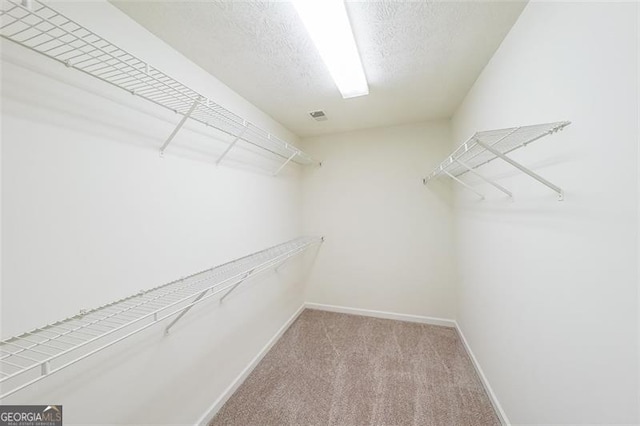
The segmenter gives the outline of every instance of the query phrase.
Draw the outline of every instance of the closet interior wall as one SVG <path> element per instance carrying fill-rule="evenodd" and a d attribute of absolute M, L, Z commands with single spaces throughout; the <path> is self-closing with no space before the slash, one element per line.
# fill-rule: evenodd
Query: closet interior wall
<path fill-rule="evenodd" d="M 572 126 L 511 155 L 566 190 L 565 200 L 559 203 L 554 192 L 500 161 L 483 167 L 482 171 L 515 193 L 514 203 L 482 181 L 473 184 L 488 196 L 482 203 L 474 195 L 456 188 L 456 255 L 459 274 L 458 303 L 458 322 L 509 420 L 515 424 L 638 423 L 638 252 L 638 22 L 637 3 L 573 2 L 530 2 L 473 87 L 452 120 L 453 138 L 460 143 L 478 130 L 571 119 Z"/>
<path fill-rule="evenodd" d="M 421 181 L 425 171 L 436 166 L 453 149 L 448 120 L 435 122 L 386 127 L 302 139 L 302 147 L 311 155 L 323 159 L 323 168 L 303 170 L 303 215 L 305 233 L 322 232 L 326 239 L 309 276 L 307 302 L 378 311 L 434 317 L 451 320 L 455 317 L 455 300 L 451 187 L 447 182 L 437 182 L 431 191 L 426 191 Z"/>
<path fill-rule="evenodd" d="M 300 236 L 302 230 L 299 213 L 301 184 L 299 166 L 289 166 L 276 178 L 270 176 L 282 159 L 257 156 L 237 147 L 218 168 L 214 161 L 227 145 L 210 137 L 216 132 L 198 123 L 187 123 L 161 159 L 158 150 L 181 117 L 157 106 L 12 43 L 2 39 L 2 335 L 3 339 L 118 299 Z M 3 404 L 33 403 L 38 400 L 65 404 L 65 423 L 156 424 L 195 422 L 303 303 L 302 265 L 309 257 L 292 259 L 278 271 L 241 285 L 222 305 L 215 301 L 196 306 L 164 337 L 162 326 L 154 327 L 7 398 Z M 55 3 L 58 10 L 284 140 L 297 142 L 295 136 L 106 2 Z"/>

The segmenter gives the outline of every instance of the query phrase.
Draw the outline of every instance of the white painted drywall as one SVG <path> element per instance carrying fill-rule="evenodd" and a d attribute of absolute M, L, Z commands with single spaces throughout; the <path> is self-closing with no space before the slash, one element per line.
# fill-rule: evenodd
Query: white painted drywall
<path fill-rule="evenodd" d="M 305 233 L 323 233 L 325 240 L 309 278 L 308 302 L 355 308 L 453 319 L 455 300 L 453 284 L 452 225 L 450 186 L 437 184 L 429 192 L 422 183 L 422 178 L 451 148 L 448 121 L 381 128 L 304 139 L 302 143 L 311 154 L 323 159 L 322 168 L 308 169 L 303 172 L 303 215 Z"/>
<path fill-rule="evenodd" d="M 2 336 L 7 337 L 151 287 L 300 236 L 300 176 L 295 166 L 276 179 L 269 174 L 279 164 L 237 148 L 223 166 L 214 167 L 215 158 L 226 145 L 207 137 L 214 132 L 194 122 L 187 125 L 161 160 L 157 151 L 180 117 L 4 40 L 2 44 Z M 186 424 L 195 422 L 303 302 L 303 289 L 296 261 L 276 273 L 245 284 L 220 306 L 215 300 L 195 308 L 176 325 L 169 337 L 163 337 L 161 325 L 103 352 L 6 399 L 3 403 L 64 404 L 65 424 Z M 77 3 L 55 3 L 57 9 L 199 91 L 283 138 L 296 141 L 292 134 L 164 44 L 107 2 Z"/>
<path fill-rule="evenodd" d="M 482 170 L 515 193 L 516 201 L 510 204 L 499 192 L 479 182 L 477 188 L 487 193 L 488 201 L 480 202 L 461 190 L 456 191 L 456 234 L 459 275 L 458 321 L 510 421 L 516 424 L 638 423 L 637 271 L 638 201 L 638 71 L 637 4 L 606 2 L 533 2 L 528 5 L 454 116 L 452 128 L 455 141 L 462 142 L 475 131 L 560 120 L 574 122 L 564 132 L 540 140 L 512 156 L 566 190 L 566 200 L 558 203 L 552 191 L 504 164 L 490 164 Z"/>
<path fill-rule="evenodd" d="M 638 149 L 638 183 L 637 190 L 638 212 L 638 219 L 637 252 L 638 257 L 637 262 L 638 269 L 637 272 L 637 340 L 638 350 L 638 378 L 637 409 L 638 421 L 640 424 L 640 149 Z M 639 143 L 640 145 L 640 54 L 637 54 L 636 60 L 638 73 L 636 73 L 638 90 L 637 93 L 637 97 L 639 105 L 637 113 L 637 128 Z M 637 38 L 637 45 L 640 51 L 640 7 L 637 7 L 636 14 L 639 28 L 636 32 Z"/>
<path fill-rule="evenodd" d="M 638 180 L 637 191 L 638 213 L 638 224 L 637 247 L 636 246 L 637 254 L 637 308 L 636 312 L 637 316 L 637 344 L 639 357 L 637 357 L 638 365 L 638 369 L 637 374 L 638 378 L 637 407 L 638 422 L 640 423 L 640 149 L 638 149 Z M 640 145 L 640 54 L 636 54 L 637 74 L 636 72 L 638 92 L 637 90 L 637 97 L 639 105 L 637 113 L 637 128 L 639 143 Z M 638 50 L 640 50 L 640 7 L 636 7 L 636 12 L 637 20 L 639 27 L 636 32 Z"/>

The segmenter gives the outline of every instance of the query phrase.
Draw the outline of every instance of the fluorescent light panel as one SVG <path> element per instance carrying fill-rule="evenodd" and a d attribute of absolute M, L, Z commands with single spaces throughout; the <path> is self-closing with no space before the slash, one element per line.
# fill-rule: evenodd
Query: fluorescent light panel
<path fill-rule="evenodd" d="M 343 0 L 293 0 L 292 2 L 305 26 L 343 97 L 347 98 L 368 95 L 369 91 L 368 86 L 351 27 Z"/>

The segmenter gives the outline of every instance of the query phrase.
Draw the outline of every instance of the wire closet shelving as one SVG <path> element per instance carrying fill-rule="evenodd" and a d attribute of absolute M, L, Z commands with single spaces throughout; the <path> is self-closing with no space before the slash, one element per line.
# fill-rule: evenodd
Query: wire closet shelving
<path fill-rule="evenodd" d="M 199 93 L 110 42 L 37 0 L 1 0 L 0 5 L 0 36 L 82 72 L 147 100 L 181 115 L 182 119 L 160 148 L 160 153 L 163 154 L 178 132 L 189 118 L 233 136 L 233 140 L 216 160 L 217 165 L 240 140 L 282 159 L 283 163 L 273 174 L 279 173 L 289 162 L 308 165 L 320 163 L 295 146 L 280 139 L 207 98 Z"/>
<path fill-rule="evenodd" d="M 561 188 L 524 166 L 510 158 L 508 154 L 546 136 L 560 131 L 571 123 L 568 121 L 556 122 L 502 129 L 478 132 L 458 148 L 435 168 L 428 176 L 423 179 L 423 183 L 427 184 L 430 180 L 443 176 L 447 176 L 467 189 L 475 193 L 482 200 L 485 196 L 460 178 L 467 173 L 474 175 L 509 196 L 514 196 L 508 189 L 479 173 L 476 169 L 485 164 L 499 158 L 556 192 L 560 201 L 565 197 Z"/>
<path fill-rule="evenodd" d="M 290 258 L 323 241 L 322 237 L 302 237 L 252 254 L 189 276 L 136 294 L 65 319 L 24 333 L 0 342 L 0 400 L 59 371 L 103 350 L 168 318 L 175 317 L 165 328 L 165 334 L 194 306 L 222 292 L 221 301 L 225 298 L 243 282 L 261 272 L 279 267 Z"/>

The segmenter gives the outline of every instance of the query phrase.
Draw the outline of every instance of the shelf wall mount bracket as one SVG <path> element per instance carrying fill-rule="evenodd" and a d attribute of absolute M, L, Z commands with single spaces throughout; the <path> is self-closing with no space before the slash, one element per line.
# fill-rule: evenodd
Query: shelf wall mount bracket
<path fill-rule="evenodd" d="M 294 255 L 290 256 L 281 261 L 274 269 L 275 272 L 278 273 L 280 272 L 280 268 L 282 268 L 293 256 Z M 297 254 L 297 252 L 293 254 Z"/>
<path fill-rule="evenodd" d="M 220 298 L 220 302 L 221 302 L 228 296 L 241 284 L 249 278 L 252 274 L 254 270 L 251 270 L 238 280 L 235 284 L 231 286 L 227 292 Z"/>
<path fill-rule="evenodd" d="M 171 328 L 190 310 L 194 307 L 196 303 L 200 301 L 209 291 L 207 288 L 206 290 L 199 294 L 193 301 L 190 305 L 186 307 L 165 327 L 164 334 L 168 335 Z M 157 321 L 157 316 L 154 316 L 154 321 Z"/>
<path fill-rule="evenodd" d="M 476 194 L 480 199 L 480 200 L 484 200 L 485 196 L 474 188 L 452 174 L 445 170 L 442 171 L 453 180 L 457 182 L 464 187 L 470 191 Z"/>
<path fill-rule="evenodd" d="M 484 182 L 489 184 L 507 195 L 508 197 L 513 198 L 513 193 L 502 186 L 486 177 L 482 174 L 478 172 L 465 163 L 458 159 L 454 159 L 454 161 L 459 164 L 470 172 L 470 173 L 484 181 Z"/>
<path fill-rule="evenodd" d="M 190 117 L 200 102 L 200 99 L 195 99 L 190 108 L 180 121 L 166 140 L 160 149 L 160 155 L 163 156 L 166 149 L 186 122 Z"/>
<path fill-rule="evenodd" d="M 284 167 L 298 155 L 298 151 L 294 151 L 286 160 L 273 174 L 273 176 L 277 176 Z"/>
<path fill-rule="evenodd" d="M 558 200 L 563 202 L 564 198 L 564 192 L 561 188 L 524 166 L 497 150 L 490 145 L 483 142 L 476 138 L 475 142 L 480 146 L 487 150 L 497 157 L 503 160 L 519 170 L 529 176 L 546 186 L 558 194 Z"/>
<path fill-rule="evenodd" d="M 254 270 L 250 270 L 252 271 L 247 272 L 244 276 L 240 278 L 238 282 L 230 286 L 229 290 L 219 299 L 221 303 L 228 296 L 241 284 L 249 278 L 253 274 Z M 278 272 L 281 267 L 292 258 L 304 250 L 305 249 L 298 249 L 291 252 L 283 259 L 274 266 L 274 271 Z M 321 237 L 321 242 L 324 242 L 324 237 Z"/>
<path fill-rule="evenodd" d="M 243 121 L 243 125 L 244 127 L 238 134 L 231 143 L 219 157 L 216 161 L 216 166 L 218 166 L 224 158 L 231 150 L 239 140 L 243 137 L 244 133 L 248 130 L 248 123 L 245 121 Z"/>

